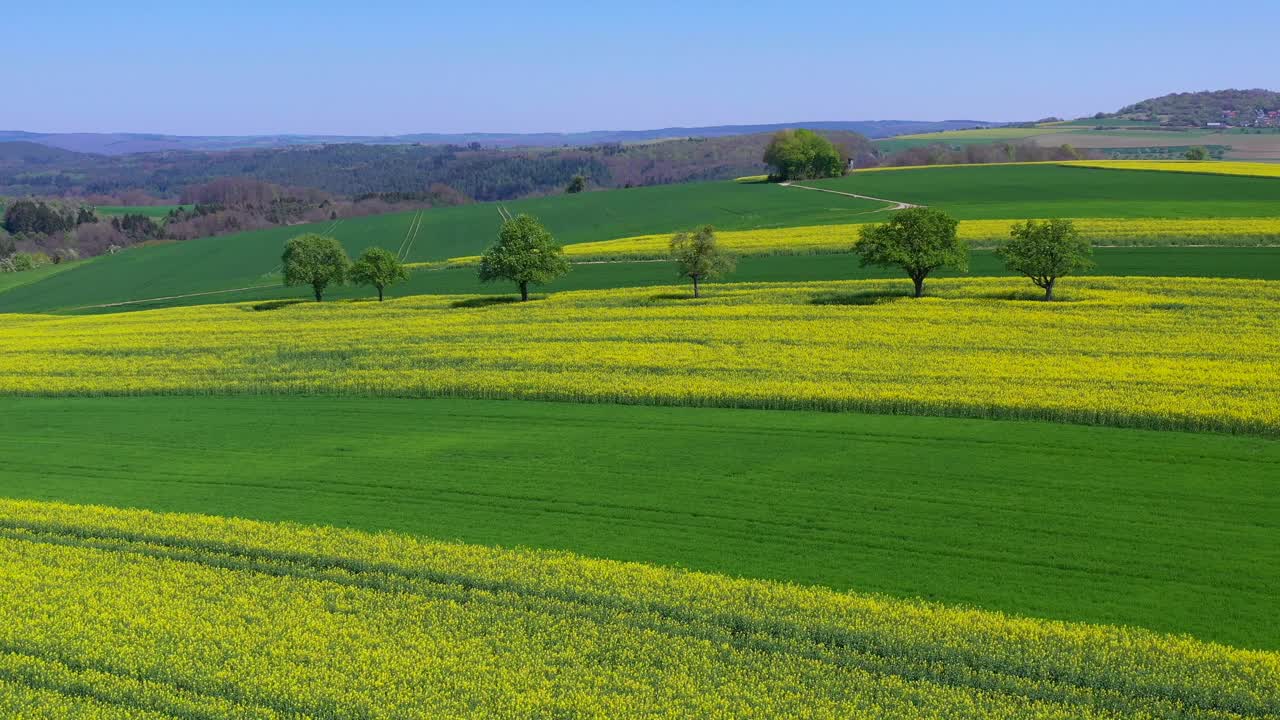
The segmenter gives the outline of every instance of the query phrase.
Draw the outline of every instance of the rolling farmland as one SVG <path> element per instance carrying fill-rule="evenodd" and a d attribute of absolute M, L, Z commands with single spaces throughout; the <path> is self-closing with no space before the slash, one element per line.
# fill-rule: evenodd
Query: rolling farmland
<path fill-rule="evenodd" d="M 883 172 L 856 172 L 842 178 L 803 183 L 816 187 L 905 201 L 947 210 L 962 220 L 1029 217 L 1106 218 L 1188 218 L 1275 217 L 1280 199 L 1280 181 L 1270 178 L 1212 176 L 1200 174 L 1129 171 L 1066 166 L 1050 164 L 936 167 Z"/>
<path fill-rule="evenodd" d="M 917 303 L 904 298 L 904 281 L 861 281 L 783 285 L 729 285 L 695 304 L 700 316 L 691 319 L 686 294 L 651 288 L 563 293 L 535 303 L 495 305 L 451 296 L 421 296 L 388 303 L 292 305 L 273 309 L 226 305 L 83 317 L 10 316 L 0 334 L 0 394 L 97 394 L 318 393 L 507 398 L 788 409 L 813 409 L 1055 420 L 1152 428 L 1201 429 L 1280 435 L 1280 365 L 1268 361 L 1280 352 L 1280 293 L 1268 282 L 1233 280 L 1078 278 L 1063 286 L 1064 303 L 1042 304 L 1027 284 L 1007 279 L 937 280 L 931 297 Z"/>
<path fill-rule="evenodd" d="M 991 245 L 1007 236 L 1008 226 L 1016 220 L 1057 216 L 1077 218 L 1099 244 L 1175 245 L 1180 244 L 1273 245 L 1277 237 L 1275 208 L 1280 202 L 1280 179 L 1036 165 L 927 168 L 856 174 L 806 185 L 939 207 L 963 218 L 962 234 L 975 243 Z M 495 205 L 483 204 L 272 229 L 134 249 L 66 267 L 53 276 L 6 290 L 0 275 L 0 312 L 38 312 L 153 299 L 147 306 L 302 295 L 301 291 L 279 289 L 279 256 L 284 240 L 306 231 L 327 232 L 339 239 L 352 257 L 373 244 L 388 248 L 412 262 L 435 262 L 475 254 L 491 243 L 500 219 Z M 741 252 L 829 252 L 848 248 L 856 237 L 856 225 L 884 219 L 883 204 L 830 193 L 809 192 L 772 185 L 723 182 L 587 193 L 504 204 L 513 212 L 533 212 L 579 257 L 651 257 L 663 249 L 670 232 L 708 221 L 724 232 L 727 245 Z M 412 283 L 413 292 L 439 292 L 433 277 L 417 275 Z M 774 272 L 772 279 L 805 280 L 807 276 Z M 466 293 L 475 285 L 445 284 Z M 636 277 L 652 278 L 647 269 L 635 268 Z M 561 288 L 593 287 L 561 283 Z M 177 298 L 202 293 L 218 295 Z"/>
<path fill-rule="evenodd" d="M 712 183 L 547 197 L 505 204 L 543 219 L 576 263 L 571 273 L 515 303 L 511 284 L 480 285 L 474 264 L 501 222 L 491 203 L 348 219 L 133 249 L 0 277 L 0 453 L 0 542 L 0 716 L 62 718 L 545 717 L 1280 718 L 1280 643 L 1272 601 L 1280 592 L 1280 508 L 1273 488 L 1280 457 L 1280 182 L 1266 165 L 1111 162 L 885 169 L 787 187 L 764 183 Z M 960 217 L 959 236 L 973 245 L 968 274 L 937 270 L 917 300 L 900 268 L 862 267 L 850 250 L 865 224 L 888 219 L 890 204 L 842 192 L 928 206 Z M 335 235 L 350 256 L 379 245 L 410 262 L 414 272 L 380 304 L 366 287 L 335 287 L 320 304 L 279 283 L 282 242 L 309 230 Z M 1017 220 L 1068 216 L 1095 245 L 1096 268 L 1065 277 L 1053 303 L 996 255 Z M 672 231 L 711 221 L 739 266 L 694 301 L 667 253 Z"/>
<path fill-rule="evenodd" d="M 224 716 L 456 716 L 570 714 L 580 717 L 681 717 L 727 713 L 737 717 L 845 717 L 854 712 L 905 718 L 927 716 L 1091 718 L 1153 711 L 1187 717 L 1264 716 L 1280 709 L 1269 689 L 1280 680 L 1277 656 L 1140 631 L 1027 620 L 990 613 L 553 554 L 428 542 L 409 537 L 102 508 L 0 501 L 1 608 L 5 616 L 0 671 L 8 705 L 21 711 L 56 703 L 67 712 L 119 705 L 172 718 L 199 712 Z M 182 663 L 167 660 L 172 649 L 182 653 Z"/>
<path fill-rule="evenodd" d="M 999 142 L 1014 144 L 1028 143 L 1046 147 L 1070 145 L 1076 148 L 1099 150 L 1109 154 L 1124 153 L 1137 149 L 1184 149 L 1191 146 L 1223 147 L 1225 158 L 1231 160 L 1273 162 L 1280 158 L 1280 128 L 1255 129 L 1247 128 L 1214 129 L 1202 128 L 1163 129 L 1156 123 L 1109 118 L 1104 120 L 1089 120 L 1042 124 L 1032 127 L 1008 127 L 950 131 L 899 136 L 874 141 L 882 151 L 893 152 L 913 147 L 941 144 L 952 147 Z"/>
<path fill-rule="evenodd" d="M 486 401 L 366 398 L 150 397 L 124 398 L 11 399 L 0 419 L 0 448 L 7 454 L 29 453 L 29 463 L 0 468 L 0 484 L 11 497 L 387 530 L 478 544 L 565 550 L 587 555 L 981 607 L 1036 617 L 1138 626 L 1251 648 L 1280 649 L 1280 636 L 1266 600 L 1277 592 L 1280 558 L 1273 548 L 1280 508 L 1271 490 L 1280 444 L 1262 439 L 1033 423 L 869 415 Z"/>

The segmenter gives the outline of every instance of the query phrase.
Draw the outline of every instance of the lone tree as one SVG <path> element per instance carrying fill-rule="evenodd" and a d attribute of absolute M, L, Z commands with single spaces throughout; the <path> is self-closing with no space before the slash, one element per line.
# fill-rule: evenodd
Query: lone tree
<path fill-rule="evenodd" d="M 1185 154 L 1185 159 L 1191 161 L 1204 161 L 1208 159 L 1209 155 L 1207 148 L 1200 146 L 1196 146 L 1189 148 Z"/>
<path fill-rule="evenodd" d="M 1013 226 L 1011 230 L 1012 239 L 996 250 L 1009 269 L 1029 277 L 1035 285 L 1045 290 L 1045 301 L 1053 301 L 1056 281 L 1061 277 L 1094 267 L 1091 259 L 1092 249 L 1089 240 L 1081 236 L 1070 220 L 1054 219 L 1042 223 L 1030 220 Z"/>
<path fill-rule="evenodd" d="M 673 236 L 670 245 L 671 255 L 678 265 L 680 277 L 687 277 L 692 279 L 695 299 L 700 297 L 700 281 L 711 279 L 732 271 L 736 265 L 736 260 L 732 255 L 720 250 L 712 225 L 705 225 L 691 232 L 682 232 Z"/>
<path fill-rule="evenodd" d="M 786 181 L 836 177 L 843 175 L 847 162 L 840 152 L 830 141 L 814 132 L 806 129 L 790 129 L 777 132 L 771 140 L 763 156 L 764 162 L 773 168 L 772 179 Z"/>
<path fill-rule="evenodd" d="M 569 272 L 570 266 L 561 248 L 554 240 L 549 231 L 534 218 L 524 213 L 502 223 L 497 243 L 488 249 L 481 258 L 479 273 L 479 281 L 486 282 L 505 280 L 516 283 L 519 288 L 522 301 L 528 301 L 528 285 L 533 284 L 543 284 Z"/>
<path fill-rule="evenodd" d="M 860 241 L 853 249 L 860 257 L 862 266 L 900 267 L 913 280 L 916 298 L 923 297 L 925 279 L 934 270 L 944 267 L 967 272 L 969 255 L 967 244 L 957 237 L 958 222 L 943 211 L 920 207 L 899 211 L 886 223 L 867 226 L 862 229 Z"/>
<path fill-rule="evenodd" d="M 335 238 L 312 233 L 294 237 L 287 241 L 282 257 L 284 284 L 288 286 L 311 285 L 317 302 L 322 300 L 325 289 L 331 284 L 342 284 L 346 279 L 349 267 L 349 260 L 342 246 Z"/>
<path fill-rule="evenodd" d="M 582 192 L 586 189 L 587 184 L 587 180 L 585 176 L 580 174 L 574 176 L 566 188 L 566 193 L 570 194 L 574 194 Z"/>
<path fill-rule="evenodd" d="M 351 267 L 350 278 L 353 283 L 372 286 L 377 289 L 379 302 L 383 301 L 385 288 L 395 283 L 408 279 L 408 272 L 404 265 L 394 253 L 379 247 L 370 247 L 364 251 Z"/>

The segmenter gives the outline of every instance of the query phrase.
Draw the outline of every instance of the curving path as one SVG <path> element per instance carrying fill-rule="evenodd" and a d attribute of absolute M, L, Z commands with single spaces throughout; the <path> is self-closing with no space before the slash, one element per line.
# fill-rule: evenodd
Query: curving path
<path fill-rule="evenodd" d="M 892 207 L 883 208 L 870 212 L 894 211 L 924 206 L 905 202 L 873 197 L 864 195 L 808 186 L 794 184 L 790 182 L 777 183 L 783 187 L 792 187 L 802 189 L 835 194 L 850 197 L 881 202 L 891 205 Z"/>

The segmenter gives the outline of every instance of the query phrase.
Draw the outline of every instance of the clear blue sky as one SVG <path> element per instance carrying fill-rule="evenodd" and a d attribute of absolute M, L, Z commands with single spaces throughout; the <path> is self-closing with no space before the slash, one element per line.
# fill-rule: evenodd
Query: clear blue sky
<path fill-rule="evenodd" d="M 3 13 L 0 66 L 4 68 L 0 128 L 45 131 L 131 131 L 188 134 L 324 133 L 347 134 L 489 131 L 567 131 L 846 119 L 1032 119 L 1049 115 L 1077 116 L 1172 91 L 1279 85 L 1280 1 L 1217 3 L 1167 1 L 957 2 L 950 0 L 862 3 L 853 0 L 796 2 L 636 2 L 362 1 L 172 3 L 13 0 Z"/>

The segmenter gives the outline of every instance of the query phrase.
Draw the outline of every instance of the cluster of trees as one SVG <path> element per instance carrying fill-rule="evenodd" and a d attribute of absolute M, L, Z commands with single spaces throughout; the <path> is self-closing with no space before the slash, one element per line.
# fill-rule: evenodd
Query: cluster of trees
<path fill-rule="evenodd" d="M 910 208 L 897 213 L 886 223 L 868 226 L 862 229 L 860 241 L 853 249 L 860 257 L 862 266 L 894 267 L 904 270 L 913 282 L 915 298 L 923 297 L 926 278 L 936 270 L 944 268 L 967 272 L 969 255 L 968 245 L 957 236 L 958 222 L 943 211 L 927 208 Z M 1070 220 L 1053 219 L 1044 222 L 1028 221 L 1012 226 L 1010 239 L 996 251 L 1010 270 L 1025 276 L 1045 291 L 1045 301 L 1053 301 L 1057 280 L 1092 267 L 1090 242 L 1081 236 Z"/>
<path fill-rule="evenodd" d="M 408 272 L 402 260 L 390 251 L 377 247 L 367 248 L 354 263 L 350 262 L 343 246 L 334 237 L 316 234 L 305 234 L 288 240 L 282 257 L 283 281 L 286 286 L 310 285 L 317 302 L 321 302 L 328 287 L 348 282 L 375 287 L 382 302 L 386 288 L 408 278 Z M 500 229 L 497 242 L 486 251 L 481 259 L 478 275 L 481 282 L 508 281 L 515 283 L 523 301 L 529 300 L 529 286 L 544 284 L 570 271 L 570 264 L 549 231 L 533 217 L 522 214 L 505 220 Z"/>
<path fill-rule="evenodd" d="M 82 229 L 95 227 L 99 222 L 92 207 L 76 203 L 23 198 L 4 203 L 3 218 L 0 222 L 0 271 L 24 271 L 49 263 L 56 263 L 80 257 L 73 240 Z"/>
<path fill-rule="evenodd" d="M 282 273 L 285 286 L 310 285 L 317 302 L 321 302 L 328 287 L 348 282 L 375 287 L 380 301 L 384 300 L 385 288 L 408 278 L 408 272 L 402 261 L 394 253 L 379 247 L 371 247 L 365 250 L 354 263 L 350 261 L 341 243 L 331 236 L 309 233 L 287 240 L 282 258 Z"/>
<path fill-rule="evenodd" d="M 3 228 L 12 236 L 33 235 L 52 235 L 72 231 L 79 225 L 98 221 L 92 207 L 33 199 L 19 199 L 7 204 L 4 211 Z"/>
<path fill-rule="evenodd" d="M 770 179 L 776 181 L 788 181 L 838 177 L 844 174 L 850 160 L 828 139 L 808 129 L 792 129 L 776 132 L 763 153 L 763 161 L 771 167 Z"/>
<path fill-rule="evenodd" d="M 1068 144 L 1052 147 L 1044 147 L 1029 143 L 1013 143 L 997 142 L 953 147 L 942 143 L 907 148 L 894 152 L 877 156 L 863 156 L 855 159 L 855 167 L 892 166 L 896 167 L 938 165 L 1058 161 L 1089 159 L 1105 159 L 1105 155 L 1097 150 L 1079 149 Z"/>

